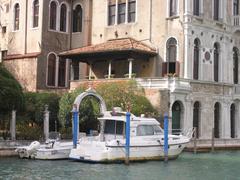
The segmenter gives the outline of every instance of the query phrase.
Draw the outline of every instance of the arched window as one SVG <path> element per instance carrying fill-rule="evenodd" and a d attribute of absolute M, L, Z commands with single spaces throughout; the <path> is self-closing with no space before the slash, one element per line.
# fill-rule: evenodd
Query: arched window
<path fill-rule="evenodd" d="M 193 15 L 198 16 L 200 15 L 200 0 L 193 0 Z"/>
<path fill-rule="evenodd" d="M 77 5 L 73 11 L 73 32 L 82 32 L 82 9 L 81 5 Z"/>
<path fill-rule="evenodd" d="M 220 136 L 220 129 L 219 131 L 220 125 L 220 103 L 216 102 L 218 103 L 215 103 L 214 110 L 214 136 L 215 138 L 219 138 Z"/>
<path fill-rule="evenodd" d="M 172 38 L 168 39 L 168 40 L 166 44 L 166 61 L 167 62 L 163 63 L 162 69 L 163 67 L 162 71 L 163 77 L 166 74 L 174 74 L 179 75 L 179 63 L 177 61 L 177 42 L 175 38 Z"/>
<path fill-rule="evenodd" d="M 220 10 L 220 4 L 219 0 L 214 0 L 214 6 L 213 4 L 214 8 L 213 6 L 214 10 L 213 19 L 215 20 L 219 20 L 219 16 L 220 12 L 219 14 Z"/>
<path fill-rule="evenodd" d="M 67 6 L 64 4 L 61 5 L 60 14 L 60 31 L 66 32 L 67 31 L 66 27 L 67 19 Z"/>
<path fill-rule="evenodd" d="M 34 29 L 36 27 L 38 27 L 39 15 L 39 0 L 35 0 L 33 3 L 33 25 Z"/>
<path fill-rule="evenodd" d="M 56 30 L 57 26 L 56 28 L 57 13 L 57 5 L 55 1 L 52 1 L 50 5 L 50 29 L 55 30 Z"/>
<path fill-rule="evenodd" d="M 196 134 L 196 137 L 199 138 L 200 126 L 200 104 L 198 101 L 194 103 L 193 114 L 193 127 L 197 128 L 196 129 L 196 133 L 195 131 Z"/>
<path fill-rule="evenodd" d="M 238 84 L 238 79 L 239 69 L 238 71 L 239 67 L 238 69 L 239 64 L 238 59 L 238 53 L 239 55 L 238 50 L 235 46 L 233 49 L 233 78 L 234 84 Z"/>
<path fill-rule="evenodd" d="M 50 86 L 55 86 L 56 69 L 56 55 L 52 53 L 53 54 L 49 54 L 48 59 L 48 74 L 47 85 Z"/>
<path fill-rule="evenodd" d="M 231 126 L 230 124 L 231 132 L 231 138 L 235 138 L 236 137 L 235 128 L 235 115 L 236 111 L 235 108 L 235 104 L 233 104 L 231 105 L 230 114 L 230 120 Z"/>
<path fill-rule="evenodd" d="M 239 0 L 233 0 L 233 14 L 234 16 L 239 15 Z"/>
<path fill-rule="evenodd" d="M 176 16 L 177 14 L 177 0 L 170 0 L 169 3 L 169 16 L 171 17 L 172 16 Z"/>
<path fill-rule="evenodd" d="M 193 79 L 194 79 L 198 80 L 199 76 L 199 64 L 200 56 L 199 58 L 200 54 L 200 43 L 199 39 L 195 39 L 194 42 L 194 53 L 193 57 L 194 55 L 193 70 Z"/>
<path fill-rule="evenodd" d="M 219 80 L 219 52 L 220 50 L 219 45 L 220 44 L 216 43 L 214 45 L 214 81 L 218 82 Z"/>
<path fill-rule="evenodd" d="M 19 20 L 20 12 L 20 7 L 18 3 L 16 5 L 15 3 L 14 10 L 14 30 L 19 30 L 19 25 L 20 21 L 19 23 L 20 19 Z"/>

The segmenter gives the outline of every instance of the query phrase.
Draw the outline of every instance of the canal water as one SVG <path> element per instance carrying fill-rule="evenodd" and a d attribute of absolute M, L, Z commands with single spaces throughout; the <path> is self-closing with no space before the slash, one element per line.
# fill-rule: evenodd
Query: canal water
<path fill-rule="evenodd" d="M 56 180 L 65 179 L 69 180 L 71 179 L 90 180 L 94 179 L 99 180 L 240 180 L 240 151 L 233 151 L 231 152 L 199 153 L 200 154 L 186 153 L 182 153 L 178 159 L 170 161 L 167 164 L 162 161 L 153 161 L 138 163 L 132 163 L 128 166 L 121 164 L 91 164 L 69 161 L 71 160 L 46 161 L 21 159 L 15 158 L 0 158 L 0 179 L 14 179 L 18 180 L 33 179 L 52 179 Z"/>

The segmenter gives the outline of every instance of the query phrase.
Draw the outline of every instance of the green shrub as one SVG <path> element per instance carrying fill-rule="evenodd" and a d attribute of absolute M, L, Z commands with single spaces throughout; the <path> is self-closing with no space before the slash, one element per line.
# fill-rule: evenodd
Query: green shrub
<path fill-rule="evenodd" d="M 22 122 L 17 124 L 16 129 L 17 135 L 16 133 L 16 138 L 22 140 L 42 140 L 44 136 L 43 137 L 43 133 L 42 128 L 37 125 L 33 123 L 32 126 L 29 126 L 29 124 L 25 122 Z"/>
<path fill-rule="evenodd" d="M 43 127 L 44 114 L 45 106 L 47 105 L 50 112 L 49 117 L 49 127 L 50 131 L 54 131 L 55 129 L 55 120 L 58 126 L 59 124 L 58 119 L 57 114 L 58 116 L 59 106 L 59 99 L 60 99 L 59 95 L 52 93 L 26 93 L 24 94 L 25 100 L 25 109 L 22 113 L 26 120 L 24 121 L 32 122 L 36 123 L 39 127 Z"/>
<path fill-rule="evenodd" d="M 22 88 L 20 85 L 10 73 L 6 68 L 5 69 L 1 63 L 0 65 L 0 107 L 0 113 L 3 112 L 9 112 L 14 109 L 17 110 L 19 110 L 23 108 L 24 103 L 24 99 L 23 95 Z"/>
<path fill-rule="evenodd" d="M 83 131 L 88 133 L 92 129 L 97 130 L 98 126 L 97 116 L 99 113 L 99 106 L 97 100 L 91 97 L 87 97 L 87 98 L 83 100 L 80 106 L 79 111 L 79 115 L 80 131 Z M 71 127 L 72 121 L 72 110 L 75 98 L 87 89 L 83 86 L 84 87 L 80 87 L 74 91 L 69 93 L 65 93 L 61 98 L 59 104 L 59 119 L 62 126 L 63 127 L 68 128 L 66 127 Z"/>
<path fill-rule="evenodd" d="M 136 115 L 146 114 L 147 116 L 151 116 L 153 117 L 158 115 L 157 111 L 153 107 L 146 97 L 145 98 L 143 89 L 138 87 L 135 81 L 131 81 L 127 82 L 123 82 L 111 83 L 103 83 L 96 88 L 97 93 L 98 93 L 102 96 L 106 103 L 108 111 L 115 107 L 120 107 L 126 111 L 129 105 L 132 113 Z M 95 98 L 89 97 L 84 99 L 80 106 L 79 113 L 80 127 L 80 131 L 84 131 L 88 133 L 90 129 L 98 130 L 99 123 L 97 117 L 100 112 L 99 103 Z M 72 92 L 64 94 L 61 98 L 59 105 L 60 106 L 59 111 L 59 118 L 62 125 L 66 127 L 71 126 L 72 120 L 72 112 L 71 114 L 73 104 L 76 97 L 83 92 L 87 88 L 83 87 L 79 87 L 79 88 Z"/>

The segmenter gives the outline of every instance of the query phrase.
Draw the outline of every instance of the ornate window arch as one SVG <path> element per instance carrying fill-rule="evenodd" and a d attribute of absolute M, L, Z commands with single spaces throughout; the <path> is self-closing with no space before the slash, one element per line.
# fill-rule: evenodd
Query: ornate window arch
<path fill-rule="evenodd" d="M 194 41 L 194 46 L 193 61 L 193 79 L 198 80 L 199 78 L 199 69 L 200 53 L 200 41 L 197 37 Z"/>
<path fill-rule="evenodd" d="M 38 27 L 39 19 L 39 0 L 34 0 L 33 2 L 33 6 L 32 11 L 33 9 L 32 13 L 33 11 L 33 21 L 32 26 L 33 28 Z"/>
<path fill-rule="evenodd" d="M 82 24 L 83 18 L 83 10 L 81 5 L 79 4 L 77 4 L 74 9 L 73 12 L 73 32 L 82 32 L 82 26 L 83 22 Z"/>
<path fill-rule="evenodd" d="M 16 30 L 14 31 L 19 30 L 20 18 L 20 7 L 19 3 L 16 3 L 14 6 L 14 30 Z"/>

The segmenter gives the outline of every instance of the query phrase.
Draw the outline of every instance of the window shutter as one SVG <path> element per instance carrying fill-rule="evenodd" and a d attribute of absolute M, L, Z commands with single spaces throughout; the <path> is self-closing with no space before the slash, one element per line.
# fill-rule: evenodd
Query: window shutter
<path fill-rule="evenodd" d="M 163 62 L 162 65 L 162 77 L 164 77 L 167 73 L 167 62 Z"/>

